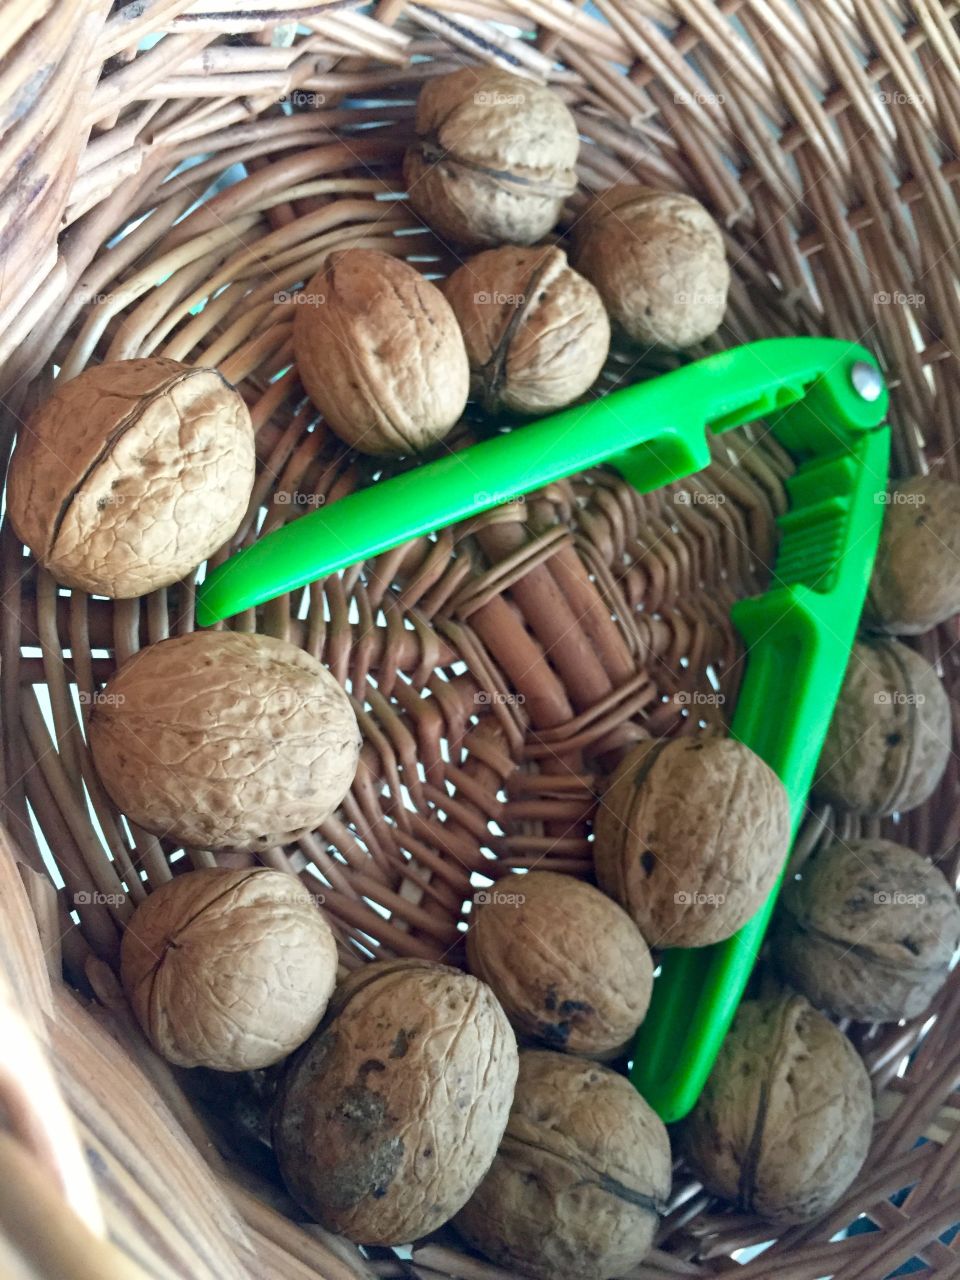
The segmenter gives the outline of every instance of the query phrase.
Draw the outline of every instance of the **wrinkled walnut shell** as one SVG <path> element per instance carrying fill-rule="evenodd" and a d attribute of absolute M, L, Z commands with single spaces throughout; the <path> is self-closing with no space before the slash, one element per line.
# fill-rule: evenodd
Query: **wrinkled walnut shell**
<path fill-rule="evenodd" d="M 516 1093 L 506 1132 L 490 1171 L 455 1221 L 468 1241 L 502 1267 L 543 1280 L 603 1280 L 628 1273 L 648 1252 L 671 1185 L 671 1153 L 666 1129 L 659 1118 L 625 1078 L 601 1066 L 547 1051 L 522 1051 Z"/>
<path fill-rule="evenodd" d="M 362 249 L 331 253 L 322 269 L 308 283 L 295 308 L 293 338 L 298 373 L 307 392 L 332 429 L 351 446 L 367 454 L 412 454 L 430 447 L 453 427 L 464 410 L 469 390 L 469 369 L 463 340 L 453 312 L 440 290 L 411 266 L 384 252 Z"/>
<path fill-rule="evenodd" d="M 819 1007 L 839 1017 L 884 1022 L 916 1017 L 926 1009 L 947 978 L 953 955 L 960 943 L 960 910 L 953 890 L 940 870 L 917 852 L 891 841 L 875 838 L 836 843 L 822 849 L 802 865 L 802 878 L 789 881 L 783 888 L 773 934 L 775 958 L 786 980 Z"/>
<path fill-rule="evenodd" d="M 635 924 L 618 905 L 592 886 L 567 875 L 536 871 L 498 883 L 486 896 L 467 935 L 467 959 L 471 971 L 490 985 L 518 1033 L 554 1048 L 587 1055 L 604 1055 L 625 1045 L 639 1025 L 649 1005 L 653 976 L 650 953 Z"/>
<path fill-rule="evenodd" d="M 506 1125 L 518 1067 L 516 1042 L 506 1017 L 488 987 L 475 978 L 439 964 L 409 959 L 365 964 L 338 989 L 327 1022 L 292 1064 L 284 1083 L 274 1122 L 274 1145 L 284 1180 L 295 1199 L 323 1225 L 365 1245 L 406 1243 L 439 1227 L 462 1206 L 491 1164 Z"/>
<path fill-rule="evenodd" d="M 681 1144 L 695 1172 L 709 1191 L 735 1204 L 741 1210 L 784 1225 L 809 1221 L 822 1215 L 841 1197 L 862 1166 L 870 1143 L 873 1120 L 873 1102 L 869 1076 L 854 1048 L 838 1028 L 800 996 L 743 1002 L 699 1101 L 684 1127 Z"/>
<path fill-rule="evenodd" d="M 613 321 L 631 340 L 644 346 L 683 349 L 703 341 L 715 332 L 724 318 L 730 276 L 721 231 L 704 207 L 690 195 L 655 191 L 637 184 L 621 183 L 596 196 L 574 228 L 575 249 L 572 265 L 596 286 Z"/>
<path fill-rule="evenodd" d="M 918 653 L 897 640 L 876 638 L 859 641 L 853 648 L 844 681 L 818 765 L 815 794 L 843 809 L 874 817 L 911 810 L 929 798 L 942 777 L 950 755 L 951 725 L 949 699 L 933 667 Z"/>
<path fill-rule="evenodd" d="M 506 243 L 526 245 L 542 238 L 557 222 L 563 203 L 577 187 L 575 167 L 579 150 L 578 128 L 568 108 L 553 91 L 532 81 L 487 67 L 469 67 L 426 81 L 419 94 L 415 119 L 416 141 L 406 152 L 403 171 L 412 207 L 440 235 L 465 245 L 490 246 Z"/>
<path fill-rule="evenodd" d="M 22 431 L 9 468 L 7 508 L 17 535 L 60 583 L 116 598 L 134 597 L 174 583 L 195 568 L 235 533 L 250 501 L 255 472 L 254 435 L 249 413 L 239 393 L 216 371 L 157 357 L 109 363 L 89 368 L 75 378 L 56 382 L 54 391 Z"/>
<path fill-rule="evenodd" d="M 609 351 L 610 325 L 602 303 L 593 285 L 568 267 L 565 253 L 556 247 L 522 248 L 507 246 L 473 256 L 444 282 L 443 289 L 462 329 L 471 369 L 473 393 L 490 414 L 504 409 L 525 414 L 544 414 L 569 404 L 594 384 Z"/>
<path fill-rule="evenodd" d="M 753 916 L 770 894 L 787 856 L 790 829 L 788 801 L 783 785 L 767 764 L 745 746 L 733 740 L 702 736 L 640 743 L 624 758 L 598 808 L 595 824 L 594 861 L 599 885 L 627 910 L 652 948 L 703 946 L 728 938 Z"/>
<path fill-rule="evenodd" d="M 155 1049 L 170 1062 L 186 1067 L 202 1066 L 221 1071 L 253 1070 L 278 1062 L 304 1042 L 316 1028 L 326 1008 L 336 980 L 338 951 L 330 928 L 299 881 L 287 873 L 261 868 L 239 871 L 204 869 L 185 873 L 160 886 L 137 908 L 123 936 L 121 978 L 135 1015 Z"/>
<path fill-rule="evenodd" d="M 898 482 L 890 492 L 865 610 L 865 623 L 876 630 L 897 634 L 918 634 L 930 629 L 960 612 L 960 485 L 933 474 Z"/>
<path fill-rule="evenodd" d="M 362 742 L 350 701 L 333 676 L 312 656 L 286 642 L 258 634 L 202 631 L 153 644 L 131 657 L 98 693 L 89 720 L 90 747 L 100 778 L 117 807 L 148 831 L 197 847 L 265 849 L 294 840 L 298 834 L 314 829 L 338 806 L 352 783 Z"/>

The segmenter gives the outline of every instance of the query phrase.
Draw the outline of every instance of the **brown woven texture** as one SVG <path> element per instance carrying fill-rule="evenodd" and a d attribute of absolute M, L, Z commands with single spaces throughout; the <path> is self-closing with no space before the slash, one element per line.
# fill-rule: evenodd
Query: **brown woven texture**
<path fill-rule="evenodd" d="M 590 12 L 565 0 L 441 1 L 430 8 L 388 0 L 374 8 L 164 0 L 111 6 L 102 0 L 21 0 L 3 5 L 0 405 L 5 455 L 23 419 L 52 385 L 97 361 L 155 354 L 218 367 L 243 390 L 257 430 L 259 470 L 252 507 L 231 548 L 379 477 L 380 464 L 350 453 L 317 419 L 291 368 L 293 295 L 333 248 L 359 244 L 409 257 L 423 270 L 442 275 L 458 260 L 395 196 L 417 90 L 426 77 L 480 60 L 553 84 L 574 111 L 583 135 L 579 188 L 560 229 L 576 222 L 587 194 L 625 175 L 703 199 L 724 228 L 734 278 L 726 323 L 705 351 L 768 336 L 811 333 L 862 341 L 878 353 L 891 386 L 895 474 L 936 467 L 958 479 L 960 180 L 960 5 L 929 0 L 599 0 Z M 327 663 L 353 696 L 365 741 L 357 782 L 341 810 L 313 835 L 264 859 L 321 885 L 346 966 L 401 953 L 460 963 L 467 904 L 483 880 L 531 865 L 587 876 L 597 784 L 636 738 L 723 725 L 735 704 L 743 653 L 727 618 L 730 604 L 765 587 L 792 462 L 758 425 L 720 440 L 711 469 L 687 484 L 643 497 L 601 468 L 364 563 L 230 623 L 293 640 Z M 79 1134 L 102 1205 L 85 1219 L 149 1276 L 406 1277 L 490 1280 L 508 1275 L 465 1253 L 449 1230 L 415 1248 L 412 1262 L 375 1249 L 369 1258 L 303 1224 L 280 1188 L 182 1092 L 186 1082 L 153 1057 L 126 1011 L 114 974 L 122 928 L 138 900 L 181 867 L 212 865 L 209 851 L 178 850 L 127 823 L 101 790 L 84 740 L 83 721 L 99 683 L 138 647 L 194 628 L 192 582 L 119 604 L 58 588 L 3 527 L 0 644 L 5 818 L 23 865 L 0 861 L 0 899 L 18 894 L 4 966 L 32 1009 L 75 1125 L 58 1154 L 45 1136 L 32 1150 L 57 1187 Z M 754 1262 L 737 1264 L 738 1249 L 771 1239 L 771 1227 L 710 1202 L 680 1169 L 655 1251 L 629 1280 L 717 1276 L 877 1280 L 916 1255 L 935 1277 L 960 1275 L 960 1258 L 937 1238 L 960 1219 L 959 979 L 951 981 L 929 1013 L 908 1026 L 850 1028 L 877 1083 L 879 1120 L 873 1151 L 857 1181 L 826 1220 L 786 1231 Z M 900 822 L 860 823 L 811 808 L 796 856 L 832 834 L 886 833 L 930 855 L 955 879 L 960 813 L 956 756 L 934 798 Z M 602 381 L 606 389 L 671 366 L 670 359 L 614 348 Z M 918 641 L 954 694 L 960 673 L 955 622 Z M 830 1240 L 860 1213 L 876 1231 Z M 60 960 L 89 1007 L 59 984 Z M 472 438 L 468 421 L 449 440 L 454 448 Z M 42 952 L 56 981 L 39 982 Z M 21 1106 L 30 1089 L 7 1084 Z"/>

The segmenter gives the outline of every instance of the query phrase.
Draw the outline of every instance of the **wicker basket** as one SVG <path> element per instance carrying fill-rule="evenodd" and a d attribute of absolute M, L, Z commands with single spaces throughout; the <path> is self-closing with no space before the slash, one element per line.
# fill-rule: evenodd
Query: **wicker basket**
<path fill-rule="evenodd" d="M 588 11 L 564 0 L 411 4 L 285 6 L 273 0 L 153 0 L 111 7 L 107 0 L 22 0 L 4 6 L 1 399 L 5 443 L 57 373 L 71 377 L 90 362 L 155 353 L 218 366 L 243 389 L 256 422 L 260 466 L 253 504 L 234 546 L 298 514 L 279 494 L 329 502 L 374 478 L 372 469 L 318 425 L 291 369 L 291 293 L 333 246 L 360 243 L 403 255 L 440 274 L 456 259 L 394 196 L 417 88 L 425 77 L 480 59 L 553 84 L 576 112 L 583 138 L 580 190 L 565 218 L 574 221 L 586 192 L 626 174 L 704 199 L 725 228 L 735 284 L 717 347 L 776 334 L 821 333 L 867 342 L 882 358 L 893 392 L 896 473 L 936 466 L 957 479 L 956 405 L 960 400 L 960 224 L 954 184 L 960 176 L 959 4 L 923 0 L 599 0 Z M 742 654 L 727 618 L 732 600 L 763 588 L 791 461 L 760 431 L 722 439 L 712 469 L 689 487 L 705 501 L 639 495 L 605 470 L 579 476 L 237 618 L 232 625 L 289 638 L 318 655 L 352 691 L 366 740 L 358 781 L 340 813 L 298 846 L 272 849 L 265 861 L 299 875 L 319 874 L 347 967 L 380 953 L 460 960 L 465 905 L 483 879 L 533 865 L 587 875 L 595 781 L 639 735 L 694 731 L 732 709 Z M 169 1069 L 149 1050 L 129 1015 L 115 976 L 119 936 L 138 899 L 181 867 L 212 865 L 211 853 L 170 848 L 116 814 L 98 783 L 84 742 L 83 719 L 97 685 L 137 647 L 193 628 L 193 583 L 120 604 L 59 589 L 3 527 L 3 792 L 7 833 L 0 846 L 0 1272 L 21 1276 L 212 1278 L 505 1277 L 444 1231 L 410 1251 L 358 1250 L 306 1223 L 281 1189 L 257 1124 L 263 1098 L 256 1079 L 225 1083 Z M 710 1201 L 680 1168 L 656 1249 L 630 1280 L 717 1276 L 878 1280 L 913 1257 L 926 1275 L 960 1276 L 958 1252 L 940 1239 L 960 1218 L 958 981 L 951 981 L 927 1016 L 905 1026 L 849 1028 L 877 1082 L 879 1119 L 872 1156 L 841 1204 L 822 1221 L 787 1231 L 751 1262 L 772 1229 Z M 899 822 L 862 824 L 814 809 L 800 839 L 800 857 L 829 834 L 894 833 L 957 875 L 957 759 L 931 802 Z M 955 623 L 919 641 L 953 693 L 960 669 Z M 625 349 L 612 352 L 604 386 L 657 371 Z M 870 1233 L 842 1231 L 861 1214 Z"/>

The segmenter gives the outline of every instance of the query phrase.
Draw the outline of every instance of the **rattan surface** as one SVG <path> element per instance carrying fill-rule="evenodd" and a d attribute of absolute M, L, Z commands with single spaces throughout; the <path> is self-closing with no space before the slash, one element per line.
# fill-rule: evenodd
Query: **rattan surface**
<path fill-rule="evenodd" d="M 381 465 L 351 453 L 316 418 L 291 367 L 294 294 L 332 248 L 359 243 L 409 257 L 430 274 L 447 273 L 459 260 L 401 201 L 400 160 L 422 78 L 480 59 L 551 82 L 574 109 L 582 133 L 581 184 L 560 231 L 575 223 L 588 192 L 625 175 L 701 197 L 724 226 L 734 278 L 727 320 L 708 350 L 774 334 L 825 333 L 866 343 L 880 355 L 892 387 L 896 473 L 936 467 L 958 479 L 960 215 L 960 42 L 956 4 L 844 0 L 602 1 L 588 11 L 562 0 L 313 8 L 156 0 L 125 6 L 66 1 L 4 6 L 0 339 L 3 433 L 7 444 L 51 382 L 101 360 L 156 354 L 220 367 L 245 393 L 257 431 L 259 470 L 252 508 L 229 551 L 272 527 L 374 480 Z M 711 469 L 693 482 L 641 497 L 606 470 L 587 473 L 365 563 L 230 623 L 292 640 L 319 656 L 351 691 L 366 741 L 356 784 L 340 812 L 310 837 L 265 858 L 320 885 L 348 967 L 376 955 L 410 954 L 460 963 L 467 904 L 483 882 L 532 865 L 587 876 L 598 782 L 636 738 L 722 724 L 735 703 L 743 653 L 727 619 L 731 602 L 765 585 L 791 462 L 759 425 L 719 442 Z M 100 682 L 139 646 L 194 627 L 192 583 L 118 604 L 59 589 L 4 527 L 1 635 L 5 814 L 22 860 L 62 886 L 57 901 L 27 872 L 46 950 L 97 1003 L 90 1014 L 60 990 L 45 1014 L 66 1100 L 76 1116 L 111 1237 L 151 1275 L 400 1276 L 503 1277 L 443 1233 L 404 1262 L 380 1254 L 366 1262 L 288 1221 L 290 1202 L 223 1143 L 218 1155 L 174 1079 L 137 1038 L 112 979 L 122 927 L 139 898 L 172 874 L 182 852 L 127 824 L 100 788 L 85 744 L 82 722 Z M 738 1266 L 738 1249 L 771 1239 L 771 1228 L 709 1202 L 680 1170 L 656 1251 L 630 1280 L 722 1275 L 877 1280 L 914 1255 L 938 1278 L 960 1274 L 956 1252 L 937 1238 L 960 1219 L 958 981 L 950 982 L 930 1014 L 905 1027 L 851 1029 L 876 1079 L 881 1118 L 871 1159 L 829 1219 L 786 1232 L 757 1260 Z M 864 825 L 812 808 L 797 856 L 831 833 L 892 833 L 957 874 L 957 758 L 933 799 L 901 821 Z M 157 1107 L 170 1108 L 167 1131 L 211 1162 L 209 1209 L 174 1175 L 178 1157 L 156 1126 Z M 668 359 L 614 346 L 600 389 L 668 368 Z M 918 642 L 957 689 L 956 624 Z M 861 1213 L 877 1231 L 830 1240 Z M 114 1112 L 93 1082 L 107 1078 L 124 1101 Z M 447 444 L 456 448 L 483 429 L 466 420 Z M 139 1190 L 118 1192 L 117 1160 Z M 212 865 L 209 851 L 186 850 L 189 865 Z M 158 1206 L 173 1219 L 156 1244 Z"/>

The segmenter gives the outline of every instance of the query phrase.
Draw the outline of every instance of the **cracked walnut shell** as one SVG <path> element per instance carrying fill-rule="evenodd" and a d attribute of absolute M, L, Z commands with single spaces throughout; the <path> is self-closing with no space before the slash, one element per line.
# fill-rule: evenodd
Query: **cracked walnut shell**
<path fill-rule="evenodd" d="M 475 978 L 439 964 L 412 959 L 368 963 L 352 974 L 336 993 L 326 1023 L 291 1064 L 281 1090 L 274 1121 L 274 1146 L 284 1180 L 292 1196 L 323 1225 L 363 1244 L 404 1244 L 441 1226 L 463 1205 L 491 1164 L 505 1128 L 517 1074 L 517 1047 L 510 1025 L 489 988 Z"/>
<path fill-rule="evenodd" d="M 934 669 L 923 656 L 896 639 L 868 638 L 855 644 L 819 761 L 814 787 L 817 796 L 843 809 L 871 816 L 882 816 L 915 808 L 929 798 L 943 776 L 950 755 L 951 721 L 949 698 Z"/>
<path fill-rule="evenodd" d="M 653 971 L 649 950 L 635 924 L 623 909 L 591 885 L 565 875 L 536 871 L 500 882 L 478 908 L 466 942 L 469 969 L 490 985 L 518 1033 L 554 1048 L 587 1055 L 607 1055 L 628 1042 L 645 1015 L 651 995 Z"/>
<path fill-rule="evenodd" d="M 442 284 L 463 332 L 471 370 L 473 391 L 489 414 L 504 409 L 525 414 L 543 414 L 563 407 L 587 391 L 599 375 L 609 348 L 611 326 L 595 287 L 568 266 L 565 252 L 555 247 L 520 248 L 507 246 L 473 256 Z"/>
<path fill-rule="evenodd" d="M 602 1280 L 630 1273 L 648 1252 L 671 1186 L 670 1142 L 663 1123 L 627 1079 L 602 1066 L 550 1051 L 522 1051 L 515 1097 L 506 1132 L 490 1171 L 454 1222 L 467 1240 L 502 1268 L 542 1280 Z"/>
<path fill-rule="evenodd" d="M 249 870 L 202 869 L 186 873 L 163 884 L 138 907 L 124 933 L 121 956 L 121 978 L 135 1015 L 157 1052 L 176 1065 L 234 1072 L 267 1067 L 288 1055 L 311 1035 L 324 1013 L 336 980 L 337 952 L 333 934 L 308 893 L 294 876 L 260 867 Z"/>
<path fill-rule="evenodd" d="M 701 342 L 714 333 L 723 321 L 730 278 L 721 231 L 706 209 L 693 197 L 680 193 L 661 192 L 631 183 L 621 183 L 596 196 L 575 226 L 573 266 L 596 286 L 614 323 L 633 341 L 643 346 L 684 349 Z"/>
<path fill-rule="evenodd" d="M 769 766 L 742 743 L 717 737 L 692 736 L 640 743 L 624 758 L 600 804 L 595 823 L 594 861 L 599 885 L 629 912 L 651 947 L 697 947 L 727 939 L 754 915 L 770 894 L 787 857 L 790 831 L 789 806 L 784 786 Z"/>
<path fill-rule="evenodd" d="M 108 363 L 88 369 L 73 379 L 58 381 L 51 396 L 32 416 L 21 433 L 11 461 L 7 497 L 10 517 L 17 534 L 42 564 L 62 584 L 115 598 L 132 598 L 177 582 L 234 535 L 247 509 L 255 475 L 254 432 L 242 396 L 216 371 L 158 357 Z"/>
<path fill-rule="evenodd" d="M 95 701 L 89 720 L 90 747 L 100 778 L 113 801 L 132 820 L 153 833 L 200 848 L 268 849 L 314 829 L 337 808 L 353 781 L 361 743 L 357 722 L 348 698 L 334 677 L 315 658 L 289 643 L 258 634 L 204 631 L 166 640 L 139 651 L 113 675 Z"/>
<path fill-rule="evenodd" d="M 407 263 L 383 252 L 356 248 L 330 254 L 323 267 L 308 284 L 294 315 L 293 341 L 298 373 L 309 397 L 338 436 L 360 452 L 377 455 L 416 454 L 442 438 L 458 422 L 466 403 L 469 387 L 469 369 L 463 339 L 450 305 L 438 288 Z"/>
<path fill-rule="evenodd" d="M 440 235 L 465 245 L 530 244 L 546 235 L 558 220 L 563 203 L 577 189 L 575 167 L 579 150 L 578 128 L 571 113 L 556 92 L 533 81 L 488 67 L 469 67 L 427 80 L 419 94 L 415 119 L 416 139 L 404 157 L 404 177 L 413 209 Z"/>
<path fill-rule="evenodd" d="M 801 1223 L 819 1217 L 838 1201 L 862 1166 L 870 1143 L 873 1123 L 873 1102 L 869 1075 L 851 1043 L 838 1028 L 800 996 L 742 1002 L 697 1106 L 683 1127 L 682 1146 L 695 1173 L 709 1191 L 735 1204 L 740 1210 L 782 1225 Z"/>
<path fill-rule="evenodd" d="M 782 890 L 773 934 L 775 959 L 785 979 L 815 1005 L 836 1016 L 865 1021 L 889 1022 L 912 1018 L 924 1012 L 947 978 L 953 956 L 960 943 L 960 910 L 953 889 L 937 866 L 914 850 L 888 840 L 874 838 L 835 843 L 820 850 L 802 865 L 802 878 L 789 881 Z"/>

